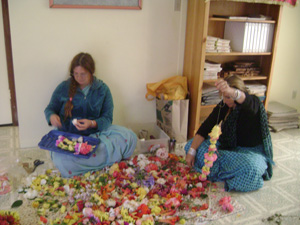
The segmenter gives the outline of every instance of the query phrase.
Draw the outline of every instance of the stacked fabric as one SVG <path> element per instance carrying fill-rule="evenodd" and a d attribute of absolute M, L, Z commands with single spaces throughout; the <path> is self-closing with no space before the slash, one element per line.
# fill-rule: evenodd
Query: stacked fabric
<path fill-rule="evenodd" d="M 222 70 L 221 64 L 219 63 L 214 62 L 210 61 L 206 61 L 204 65 L 204 72 L 203 79 L 206 80 L 211 80 L 218 79 L 218 75 Z"/>
<path fill-rule="evenodd" d="M 286 129 L 292 129 L 299 128 L 299 117 L 300 115 L 295 108 L 291 107 L 275 101 L 271 102 L 269 102 L 267 114 L 268 114 L 268 118 L 269 126 L 270 127 L 272 131 L 277 132 Z"/>
<path fill-rule="evenodd" d="M 231 52 L 230 41 L 230 40 L 223 39 L 211 36 L 208 36 L 206 42 L 206 52 Z"/>
<path fill-rule="evenodd" d="M 264 101 L 265 99 L 266 85 L 260 83 L 256 81 L 249 81 L 245 82 L 245 85 L 247 89 L 249 94 L 251 94 L 255 95 L 259 97 L 261 101 Z"/>
<path fill-rule="evenodd" d="M 201 104 L 204 105 L 211 105 L 218 104 L 221 100 L 219 93 L 215 86 L 210 84 L 205 83 L 203 84 L 202 95 L 202 99 Z"/>

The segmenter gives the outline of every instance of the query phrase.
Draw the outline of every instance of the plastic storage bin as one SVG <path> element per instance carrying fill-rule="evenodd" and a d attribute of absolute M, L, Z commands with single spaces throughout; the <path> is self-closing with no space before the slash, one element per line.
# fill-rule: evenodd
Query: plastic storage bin
<path fill-rule="evenodd" d="M 153 123 L 150 124 L 141 124 L 136 130 L 135 128 L 135 133 L 136 133 L 138 137 L 141 130 L 147 131 L 147 138 L 146 136 L 145 140 L 141 139 L 138 138 L 137 147 L 136 146 L 138 153 L 147 153 L 152 146 L 156 145 L 160 145 L 160 147 L 164 147 L 168 149 L 169 149 L 169 141 L 170 139 L 168 135 L 160 128 L 155 124 Z M 150 139 L 150 135 L 154 137 L 154 139 Z"/>

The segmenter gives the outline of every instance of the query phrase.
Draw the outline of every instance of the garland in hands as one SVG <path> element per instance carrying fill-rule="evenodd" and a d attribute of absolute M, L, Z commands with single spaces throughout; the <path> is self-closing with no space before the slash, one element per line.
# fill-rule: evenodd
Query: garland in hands
<path fill-rule="evenodd" d="M 202 181 L 206 181 L 207 179 L 207 177 L 210 173 L 210 169 L 213 165 L 213 163 L 217 160 L 217 156 L 215 153 L 217 150 L 216 143 L 220 136 L 222 132 L 221 133 L 221 129 L 219 125 L 215 125 L 212 130 L 210 134 L 209 132 L 210 140 L 210 145 L 208 149 L 208 153 L 205 153 L 204 156 L 205 159 L 204 160 L 205 165 L 202 168 L 202 172 L 199 178 Z"/>

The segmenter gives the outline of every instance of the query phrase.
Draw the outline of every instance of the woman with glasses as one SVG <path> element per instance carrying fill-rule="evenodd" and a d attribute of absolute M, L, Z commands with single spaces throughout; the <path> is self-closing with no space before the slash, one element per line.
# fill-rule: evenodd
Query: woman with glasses
<path fill-rule="evenodd" d="M 270 133 L 268 127 L 267 116 L 263 104 L 257 96 L 248 93 L 243 81 L 238 76 L 232 75 L 216 82 L 216 87 L 224 98 L 213 110 L 206 120 L 201 125 L 193 139 L 188 142 L 185 147 L 187 164 L 200 172 L 204 164 L 205 153 L 207 153 L 210 144 L 210 140 L 208 135 L 214 126 L 222 121 L 221 128 L 221 134 L 216 145 L 217 147 L 217 158 L 210 169 L 210 172 L 207 178 L 212 181 L 225 181 L 225 190 L 230 191 L 242 191 L 244 192 L 256 190 L 263 186 L 263 180 L 268 180 L 272 178 L 273 151 Z"/>
<path fill-rule="evenodd" d="M 91 55 L 87 53 L 79 53 L 72 59 L 70 67 L 70 78 L 58 85 L 54 92 L 48 105 L 44 111 L 48 124 L 53 126 L 60 131 L 98 138 L 100 139 L 100 145 L 93 155 L 88 159 L 81 158 L 74 156 L 55 152 L 51 152 L 51 156 L 54 163 L 64 177 L 71 177 L 75 175 L 83 174 L 89 171 L 99 170 L 114 163 L 130 157 L 136 147 L 137 137 L 132 131 L 120 126 L 112 125 L 113 117 L 113 99 L 109 87 L 101 80 L 94 76 L 95 68 L 95 64 Z"/>

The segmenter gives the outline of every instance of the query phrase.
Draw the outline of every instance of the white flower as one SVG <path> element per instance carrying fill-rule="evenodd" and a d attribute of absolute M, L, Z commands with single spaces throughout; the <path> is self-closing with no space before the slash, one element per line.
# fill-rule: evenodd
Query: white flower
<path fill-rule="evenodd" d="M 116 203 L 116 201 L 112 199 L 108 199 L 106 202 L 106 204 L 110 207 L 115 207 Z"/>
<path fill-rule="evenodd" d="M 72 122 L 74 126 L 77 125 L 78 122 L 76 118 L 72 120 Z"/>
<path fill-rule="evenodd" d="M 130 167 L 125 170 L 125 171 L 127 175 L 130 174 L 134 174 L 135 172 L 133 168 Z"/>
<path fill-rule="evenodd" d="M 109 213 L 109 217 L 115 217 L 116 216 L 115 212 L 113 208 L 110 208 Z"/>
<path fill-rule="evenodd" d="M 24 197 L 28 199 L 32 199 L 36 197 L 37 197 L 38 193 L 36 190 L 29 189 L 24 195 Z"/>
<path fill-rule="evenodd" d="M 129 201 L 130 200 L 126 200 L 123 204 L 122 206 L 125 208 L 129 210 L 129 212 L 133 212 L 134 211 L 138 208 L 139 204 L 138 202 L 137 204 L 137 202 L 133 200 Z"/>
<path fill-rule="evenodd" d="M 142 169 L 143 169 L 150 163 L 149 160 L 145 159 L 147 160 L 142 160 L 138 162 L 139 167 Z"/>
<path fill-rule="evenodd" d="M 44 179 L 42 179 L 40 183 L 42 185 L 44 185 L 48 182 Z"/>
<path fill-rule="evenodd" d="M 156 183 L 164 185 L 166 182 L 166 180 L 162 178 L 158 178 L 156 181 Z"/>
<path fill-rule="evenodd" d="M 196 187 L 200 187 L 201 188 L 202 187 L 202 183 L 200 182 L 196 184 Z"/>
<path fill-rule="evenodd" d="M 137 159 L 138 161 L 141 160 L 147 160 L 147 157 L 143 154 L 139 154 Z"/>

